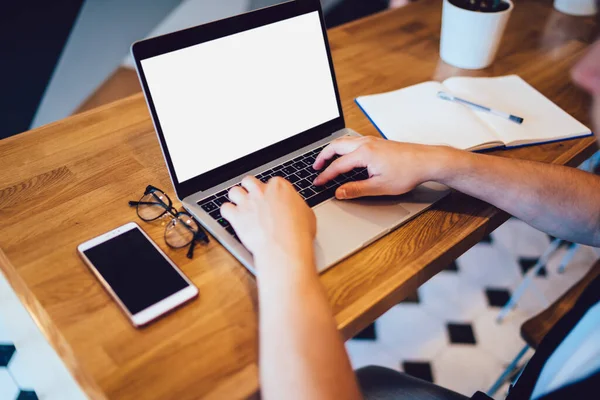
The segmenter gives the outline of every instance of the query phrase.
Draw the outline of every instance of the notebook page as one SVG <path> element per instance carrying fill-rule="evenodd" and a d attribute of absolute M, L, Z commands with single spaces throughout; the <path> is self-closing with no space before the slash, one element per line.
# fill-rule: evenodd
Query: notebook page
<path fill-rule="evenodd" d="M 477 116 L 495 131 L 507 146 L 530 143 L 543 142 L 586 135 L 591 133 L 590 129 L 579 122 L 531 86 L 517 75 L 491 78 L 477 78 L 459 77 L 447 79 L 444 83 L 454 95 L 476 103 L 524 118 L 524 122 L 521 125 L 481 111 L 474 111 Z"/>
<path fill-rule="evenodd" d="M 461 149 L 469 149 L 502 145 L 498 137 L 468 109 L 460 105 L 437 98 L 438 91 L 448 91 L 443 85 L 437 82 L 426 82 L 395 91 L 381 94 L 360 97 L 356 100 L 358 104 L 369 117 L 385 138 L 390 140 L 433 145 L 447 145 Z M 480 146 L 494 142 L 493 146 Z"/>

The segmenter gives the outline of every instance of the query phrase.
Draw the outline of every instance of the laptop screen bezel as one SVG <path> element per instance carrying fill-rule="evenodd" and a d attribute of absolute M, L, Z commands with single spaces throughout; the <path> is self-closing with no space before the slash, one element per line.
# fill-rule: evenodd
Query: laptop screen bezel
<path fill-rule="evenodd" d="M 345 127 L 345 123 L 323 13 L 318 0 L 297 0 L 258 10 L 236 16 L 134 43 L 131 49 L 139 77 L 161 146 L 177 195 L 180 200 L 195 193 L 209 189 L 217 185 L 326 137 Z M 317 11 L 319 15 L 339 113 L 338 117 L 272 145 L 182 182 L 178 179 L 146 79 L 141 61 L 153 57 L 263 26 Z"/>

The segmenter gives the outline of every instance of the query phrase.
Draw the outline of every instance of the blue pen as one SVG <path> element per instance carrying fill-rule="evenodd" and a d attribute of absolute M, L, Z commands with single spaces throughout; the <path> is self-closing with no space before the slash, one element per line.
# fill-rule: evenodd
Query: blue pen
<path fill-rule="evenodd" d="M 476 104 L 466 100 L 457 97 L 442 91 L 437 92 L 438 97 L 445 100 L 463 104 L 474 109 L 492 114 L 514 122 L 518 124 L 522 124 L 524 120 L 523 118 L 500 111 L 489 108 L 482 105 Z"/>

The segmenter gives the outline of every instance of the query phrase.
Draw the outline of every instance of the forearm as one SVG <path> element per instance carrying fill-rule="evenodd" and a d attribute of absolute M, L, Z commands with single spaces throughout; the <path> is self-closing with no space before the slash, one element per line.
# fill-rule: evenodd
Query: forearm
<path fill-rule="evenodd" d="M 359 399 L 360 395 L 341 337 L 336 327 L 326 295 L 320 283 L 314 267 L 308 268 L 304 265 L 289 265 L 296 263 L 314 263 L 311 257 L 304 259 L 271 256 L 257 259 L 258 275 L 260 319 L 260 372 L 262 397 L 268 399 Z"/>
<path fill-rule="evenodd" d="M 438 169 L 434 173 L 434 179 L 464 193 L 488 202 L 535 227 L 554 236 L 583 244 L 600 245 L 600 177 L 573 168 L 479 154 L 447 149 L 443 149 Z"/>

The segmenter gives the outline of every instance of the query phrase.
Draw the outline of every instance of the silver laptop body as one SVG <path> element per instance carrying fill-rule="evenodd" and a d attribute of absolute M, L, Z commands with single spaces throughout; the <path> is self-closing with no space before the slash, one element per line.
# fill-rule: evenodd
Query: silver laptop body
<path fill-rule="evenodd" d="M 254 273 L 253 257 L 217 211 L 228 190 L 249 174 L 266 180 L 270 174 L 287 170 L 300 162 L 315 158 L 318 149 L 342 136 L 361 136 L 345 126 L 322 12 L 318 0 L 286 3 L 167 35 L 134 43 L 132 50 L 140 79 L 175 190 L 184 207 L 230 252 L 248 269 Z M 408 194 L 401 196 L 340 201 L 332 197 L 323 201 L 323 194 L 313 209 L 317 218 L 316 259 L 317 269 L 321 272 L 376 240 L 427 209 L 449 192 L 445 186 L 427 182 Z M 261 64 L 253 55 L 264 50 L 262 58 L 272 57 L 265 70 L 282 61 L 285 70 L 294 70 L 288 78 L 278 69 L 265 74 L 256 68 L 253 76 L 260 83 L 240 108 L 228 109 L 226 118 L 221 118 L 224 128 L 210 123 L 213 116 L 223 111 L 223 102 L 212 100 L 225 92 L 224 100 L 242 98 L 248 94 L 236 88 L 257 83 L 248 78 L 231 77 L 238 82 L 230 88 L 227 68 L 241 64 L 250 69 Z M 276 137 L 279 131 L 289 130 L 288 120 L 301 127 L 301 131 L 288 133 L 280 140 L 246 154 L 243 147 L 252 148 L 251 134 L 262 135 L 262 125 Z M 204 136 L 189 127 L 199 118 L 185 109 L 209 91 L 209 87 L 215 82 L 224 82 L 219 88 L 199 109 L 200 127 L 213 126 L 214 131 Z M 261 113 L 260 123 L 231 131 L 242 115 L 251 118 Z M 203 75 L 194 73 L 215 60 L 210 81 Z M 297 188 L 311 206 L 317 201 L 305 189 Z M 241 151 L 242 156 L 232 160 L 227 159 L 231 147 Z M 302 100 L 304 89 L 324 95 Z M 245 64 L 234 58 L 250 48 Z M 282 85 L 294 87 L 292 93 L 278 93 Z M 272 87 L 271 92 L 264 100 L 259 88 Z M 246 107 L 258 106 L 252 114 L 244 114 Z M 197 56 L 198 66 L 191 65 L 195 59 L 187 53 Z M 204 156 L 193 160 L 195 150 Z M 210 43 L 207 51 L 198 46 Z M 286 107 L 287 103 L 296 104 L 292 110 Z M 228 144 L 217 146 L 211 143 L 219 142 Z M 198 80 L 203 82 L 193 91 Z M 277 122 L 281 114 L 288 116 Z M 257 140 L 267 140 L 262 136 L 257 136 Z M 320 100 L 329 96 L 328 102 Z M 262 102 L 269 106 L 255 105 Z M 223 52 L 219 46 L 230 51 Z M 311 126 L 311 121 L 319 121 Z"/>

